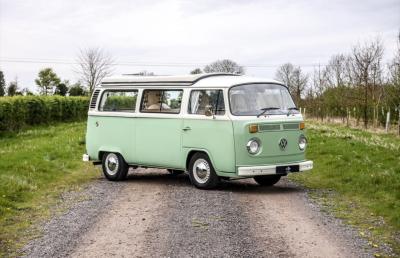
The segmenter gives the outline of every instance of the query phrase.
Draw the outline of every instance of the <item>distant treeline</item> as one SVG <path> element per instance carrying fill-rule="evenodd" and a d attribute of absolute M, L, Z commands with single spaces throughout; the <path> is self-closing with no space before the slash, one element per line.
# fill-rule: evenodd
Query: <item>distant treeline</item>
<path fill-rule="evenodd" d="M 287 85 L 298 106 L 306 109 L 306 115 L 323 119 L 327 117 L 340 117 L 344 119 L 349 116 L 365 124 L 363 126 L 385 124 L 386 115 L 390 110 L 392 122 L 398 121 L 400 105 L 400 34 L 399 34 L 397 51 L 388 64 L 383 62 L 384 47 L 379 39 L 354 46 L 349 54 L 338 54 L 331 57 L 328 64 L 315 67 L 313 74 L 304 74 L 300 68 L 289 63 L 281 66 L 276 73 L 276 78 Z"/>
<path fill-rule="evenodd" d="M 77 121 L 86 119 L 89 103 L 89 97 L 72 97 L 50 96 L 15 96 L 13 97 L 0 97 L 0 131 L 16 131 L 29 126 L 54 123 L 55 122 Z"/>

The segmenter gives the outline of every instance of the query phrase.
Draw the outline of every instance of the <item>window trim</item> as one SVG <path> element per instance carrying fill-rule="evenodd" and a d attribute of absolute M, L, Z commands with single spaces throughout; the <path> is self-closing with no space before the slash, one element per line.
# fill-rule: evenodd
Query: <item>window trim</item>
<path fill-rule="evenodd" d="M 226 110 L 227 105 L 225 104 L 226 102 L 224 98 L 224 93 L 223 89 L 219 88 L 215 88 L 217 89 L 191 89 L 189 95 L 188 103 L 187 108 L 187 114 L 190 115 L 196 115 L 203 116 L 205 115 L 194 113 L 190 113 L 191 102 L 192 92 L 195 91 L 220 91 L 221 96 L 222 94 L 222 98 L 224 101 L 224 113 L 222 114 L 213 114 L 216 116 L 225 116 L 227 113 L 227 108 Z M 218 100 L 217 103 L 218 105 Z"/>
<path fill-rule="evenodd" d="M 145 88 L 142 90 L 140 104 L 139 109 L 139 113 L 148 114 L 172 114 L 176 115 L 181 114 L 182 110 L 183 98 L 184 89 L 168 88 L 170 89 L 153 89 Z M 163 91 L 161 99 L 163 98 L 165 90 L 166 91 L 178 91 L 182 93 L 182 97 L 179 109 L 179 112 L 163 112 L 145 111 L 142 109 L 144 100 L 145 92 L 148 91 Z M 161 108 L 160 110 L 162 110 Z"/>
<path fill-rule="evenodd" d="M 136 106 L 137 100 L 139 96 L 139 90 L 137 89 L 106 89 L 101 92 L 100 102 L 99 100 L 98 105 L 98 112 L 103 112 L 122 113 L 127 113 L 129 114 L 138 112 L 136 110 Z M 133 106 L 134 110 L 132 111 L 113 111 L 108 110 L 106 111 L 102 110 L 102 102 L 104 95 L 107 92 L 136 92 L 136 102 L 134 108 Z"/>

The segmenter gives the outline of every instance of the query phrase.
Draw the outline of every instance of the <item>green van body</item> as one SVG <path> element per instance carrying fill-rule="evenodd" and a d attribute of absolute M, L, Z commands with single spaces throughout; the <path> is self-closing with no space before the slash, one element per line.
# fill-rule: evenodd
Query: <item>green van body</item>
<path fill-rule="evenodd" d="M 223 74 L 216 74 L 215 76 L 191 77 L 193 81 L 179 79 L 155 84 L 153 79 L 148 83 L 139 78 L 134 81 L 129 76 L 117 79 L 111 78 L 104 81 L 101 87 L 95 89 L 88 115 L 86 139 L 87 157 L 92 161 L 101 161 L 103 152 L 113 152 L 121 154 L 126 162 L 131 166 L 153 167 L 187 171 L 190 158 L 195 152 L 203 152 L 207 154 L 218 176 L 229 178 L 235 178 L 252 177 L 252 175 L 239 175 L 239 168 L 266 167 L 309 162 L 307 167 L 301 170 L 308 170 L 312 168 L 312 162 L 306 161 L 305 151 L 299 149 L 298 140 L 301 135 L 305 135 L 305 130 L 300 129 L 300 125 L 303 121 L 301 114 L 291 115 L 242 116 L 238 117 L 231 114 L 229 104 L 229 90 L 233 85 L 257 82 L 270 83 L 279 83 L 274 81 L 241 76 L 235 76 Z M 170 89 L 183 89 L 183 95 L 179 114 L 153 114 L 140 112 L 140 104 L 143 91 L 147 89 Z M 201 89 L 217 89 L 223 91 L 225 107 L 225 114 L 211 116 L 188 114 L 187 110 L 191 91 Z M 102 94 L 107 90 L 120 88 L 138 90 L 138 96 L 135 111 L 127 113 L 123 112 L 104 112 L 99 110 Z M 261 150 L 255 155 L 249 153 L 246 145 L 251 138 L 258 138 L 261 143 Z M 287 139 L 287 146 L 283 151 L 278 144 L 282 138 Z M 250 134 L 249 125 L 256 125 L 259 130 Z M 259 170 L 255 175 L 261 174 Z"/>

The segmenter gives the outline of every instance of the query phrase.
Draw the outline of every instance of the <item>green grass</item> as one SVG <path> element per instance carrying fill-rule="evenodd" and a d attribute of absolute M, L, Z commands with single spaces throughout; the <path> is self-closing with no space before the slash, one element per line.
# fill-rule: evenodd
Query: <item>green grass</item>
<path fill-rule="evenodd" d="M 393 135 L 388 135 L 372 133 L 336 125 L 324 125 L 313 122 L 309 124 L 308 128 L 309 147 L 306 157 L 314 161 L 314 169 L 310 172 L 290 176 L 291 178 L 314 190 L 310 194 L 327 209 L 334 212 L 334 214 L 360 229 L 360 235 L 368 239 L 371 246 L 376 248 L 377 252 L 384 252 L 382 245 L 389 243 L 396 254 L 400 256 L 400 138 Z"/>
<path fill-rule="evenodd" d="M 34 227 L 50 215 L 50 207 L 60 201 L 59 197 L 62 192 L 70 190 L 76 190 L 85 182 L 98 175 L 92 165 L 81 161 L 82 154 L 85 152 L 84 137 L 86 122 L 66 123 L 43 127 L 37 127 L 17 133 L 0 134 L 0 256 L 12 255 L 30 238 L 37 236 L 39 232 Z"/>

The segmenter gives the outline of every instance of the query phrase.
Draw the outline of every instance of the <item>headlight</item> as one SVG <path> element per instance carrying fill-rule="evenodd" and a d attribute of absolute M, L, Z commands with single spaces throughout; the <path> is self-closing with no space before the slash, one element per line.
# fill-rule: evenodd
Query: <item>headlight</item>
<path fill-rule="evenodd" d="M 299 149 L 303 151 L 303 149 L 304 151 L 307 145 L 307 140 L 305 136 L 304 135 L 300 135 L 298 145 L 299 145 Z"/>
<path fill-rule="evenodd" d="M 259 139 L 255 138 L 251 139 L 250 139 L 246 146 L 249 153 L 255 155 L 253 154 L 257 154 L 260 150 L 261 144 Z"/>

